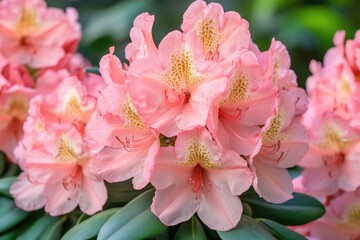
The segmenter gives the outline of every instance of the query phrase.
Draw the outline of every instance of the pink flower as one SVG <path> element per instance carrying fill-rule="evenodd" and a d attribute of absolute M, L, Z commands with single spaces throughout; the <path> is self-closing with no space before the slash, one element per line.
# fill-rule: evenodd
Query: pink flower
<path fill-rule="evenodd" d="M 47 67 L 52 67 L 58 64 L 68 53 L 72 53 L 76 48 L 80 38 L 80 27 L 77 22 L 77 13 L 73 8 L 68 8 L 65 14 L 61 9 L 47 8 L 45 1 L 39 0 L 6 0 L 1 2 L 0 7 L 0 53 L 4 55 L 11 63 L 27 65 L 33 69 L 37 69 Z"/>
<path fill-rule="evenodd" d="M 238 196 L 250 187 L 252 180 L 252 175 L 250 171 L 247 167 L 247 162 L 234 152 L 227 152 L 222 154 L 221 149 L 212 138 L 210 133 L 205 128 L 197 128 L 193 130 L 180 133 L 177 137 L 175 147 L 162 147 L 156 159 L 153 171 L 151 177 L 151 183 L 155 186 L 156 191 L 151 208 L 155 215 L 166 225 L 174 225 L 187 220 L 196 212 L 201 220 L 209 227 L 215 230 L 226 231 L 236 226 L 240 219 L 242 212 L 242 205 Z"/>
<path fill-rule="evenodd" d="M 360 236 L 359 224 L 360 206 L 360 192 L 358 188 L 356 191 L 350 192 L 345 192 L 341 194 L 330 200 L 329 204 L 326 207 L 326 212 L 324 216 L 318 220 L 311 224 L 310 232 L 310 236 L 320 240 L 336 240 L 340 239 L 345 240 L 349 240 L 358 239 Z"/>
<path fill-rule="evenodd" d="M 140 118 L 127 93 L 127 90 L 125 86 L 113 83 L 107 86 L 101 93 L 98 100 L 98 107 L 99 113 L 87 124 L 87 134 L 94 144 L 100 148 L 105 147 L 97 156 L 94 162 L 94 169 L 101 177 L 110 182 L 117 182 L 126 180 L 133 177 L 134 188 L 139 189 L 143 188 L 149 181 L 149 175 L 153 164 L 154 158 L 158 151 L 159 145 L 158 134 L 146 126 Z"/>
<path fill-rule="evenodd" d="M 214 107 L 214 111 L 208 119 L 207 125 L 210 130 L 219 140 L 223 146 L 242 155 L 247 156 L 251 154 L 255 148 L 261 136 L 261 126 L 265 125 L 267 119 L 273 116 L 276 110 L 277 98 L 277 88 L 271 82 L 264 79 L 264 74 L 261 67 L 258 63 L 256 57 L 252 52 L 244 50 L 238 54 L 238 58 L 234 63 L 228 78 L 228 85 L 226 94 L 218 100 Z"/>
<path fill-rule="evenodd" d="M 36 96 L 30 103 L 29 114 L 24 125 L 24 135 L 15 151 L 21 168 L 26 172 L 12 185 L 11 191 L 19 207 L 28 210 L 36 210 L 45 205 L 45 210 L 52 215 L 58 215 L 70 212 L 78 205 L 84 213 L 91 214 L 100 211 L 107 198 L 105 186 L 101 178 L 92 171 L 92 162 L 98 150 L 91 148 L 90 143 L 86 141 L 86 133 L 84 128 L 95 109 L 95 103 L 93 97 L 87 95 L 86 89 L 76 77 L 67 77 L 54 90 L 45 95 Z M 34 189 L 36 194 L 30 198 L 26 197 L 28 192 L 21 193 L 25 185 Z"/>
<path fill-rule="evenodd" d="M 121 84 L 125 83 L 125 72 L 122 67 L 121 61 L 113 54 L 115 49 L 114 47 L 110 47 L 109 50 L 109 54 L 106 55 L 101 58 L 100 63 L 100 68 L 99 68 L 101 75 L 103 78 L 106 84 L 116 83 Z"/>
<path fill-rule="evenodd" d="M 157 49 L 153 40 L 152 33 L 152 28 L 154 21 L 154 16 L 147 13 L 143 13 L 135 18 L 134 22 L 134 26 L 131 28 L 130 33 L 131 43 L 128 44 L 125 49 L 125 53 L 126 57 L 129 61 L 131 63 L 136 60 L 149 56 L 153 56 L 157 55 Z"/>
<path fill-rule="evenodd" d="M 310 149 L 306 156 L 299 163 L 306 168 L 303 173 L 303 187 L 314 194 L 325 196 L 334 193 L 339 189 L 349 191 L 353 191 L 360 186 L 360 178 L 358 172 L 360 168 L 358 144 L 360 145 L 359 130 L 349 126 L 349 122 L 332 113 L 329 113 L 321 115 L 313 116 L 312 127 L 308 126 L 310 137 Z M 304 117 L 310 117 L 308 114 Z"/>
<path fill-rule="evenodd" d="M 0 90 L 0 150 L 5 152 L 7 156 L 11 161 L 16 162 L 13 152 L 14 149 L 23 135 L 23 131 L 22 127 L 25 120 L 28 114 L 28 105 L 30 100 L 34 94 L 34 91 L 31 89 L 17 84 L 7 88 Z"/>
<path fill-rule="evenodd" d="M 293 191 L 292 181 L 287 171 L 287 168 L 295 166 L 298 162 L 306 153 L 309 147 L 307 131 L 302 125 L 294 121 L 296 101 L 291 94 L 291 92 L 283 91 L 280 95 L 279 99 L 280 103 L 277 113 L 273 118 L 271 118 L 264 128 L 261 140 L 257 148 L 250 157 L 249 163 L 255 174 L 253 186 L 257 193 L 266 200 L 270 202 L 279 203 L 283 202 L 292 198 L 291 194 Z"/>
<path fill-rule="evenodd" d="M 159 131 L 167 137 L 172 137 L 184 130 L 191 129 L 198 126 L 205 126 L 209 111 L 215 98 L 225 91 L 226 83 L 226 79 L 221 69 L 212 63 L 205 60 L 197 39 L 193 39 L 190 35 L 185 35 L 178 31 L 173 31 L 166 36 L 160 43 L 158 51 L 158 56 L 152 58 L 151 56 L 134 61 L 131 65 L 128 72 L 129 82 L 129 89 L 130 95 L 139 114 L 147 125 Z"/>
<path fill-rule="evenodd" d="M 58 215 L 70 212 L 78 205 L 82 211 L 88 214 L 93 214 L 101 209 L 107 198 L 105 185 L 101 179 L 91 172 L 91 162 L 95 155 L 91 153 L 90 149 L 87 149 L 87 144 L 83 140 L 81 135 L 73 125 L 65 124 L 60 125 L 53 125 L 48 131 L 46 137 L 42 140 L 47 143 L 41 148 L 34 148 L 26 153 L 26 171 L 31 178 L 44 185 L 43 194 L 45 201 L 45 211 L 52 215 Z M 25 200 L 22 204 L 27 204 Z"/>
<path fill-rule="evenodd" d="M 201 0 L 197 0 L 190 5 L 184 14 L 181 28 L 185 34 L 190 34 L 201 41 L 200 46 L 206 57 L 206 59 L 212 60 L 220 63 L 224 63 L 227 67 L 231 67 L 231 62 L 237 58 L 238 51 L 244 49 L 248 49 L 250 38 L 250 33 L 248 29 L 248 22 L 237 13 L 232 11 L 223 13 L 224 11 L 221 5 L 217 3 L 211 3 L 207 5 L 205 1 Z"/>

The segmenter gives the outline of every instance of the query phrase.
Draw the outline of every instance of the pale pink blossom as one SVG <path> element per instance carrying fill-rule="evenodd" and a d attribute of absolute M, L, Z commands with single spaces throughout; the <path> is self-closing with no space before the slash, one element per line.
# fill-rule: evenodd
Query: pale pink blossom
<path fill-rule="evenodd" d="M 275 113 L 277 102 L 277 88 L 269 81 L 265 80 L 262 68 L 259 64 L 256 57 L 252 52 L 244 50 L 238 53 L 238 59 L 234 61 L 233 66 L 229 74 L 227 90 L 225 94 L 214 104 L 213 111 L 209 117 L 207 122 L 207 126 L 211 132 L 216 136 L 223 146 L 223 147 L 236 152 L 242 155 L 247 156 L 252 153 L 261 137 L 262 126 L 264 126 L 268 118 L 272 117 Z"/>
<path fill-rule="evenodd" d="M 128 71 L 130 95 L 139 114 L 147 125 L 159 131 L 167 137 L 171 137 L 179 133 L 184 130 L 191 129 L 198 126 L 205 126 L 209 111 L 215 98 L 224 92 L 226 87 L 226 78 L 221 68 L 214 63 L 205 60 L 198 41 L 189 35 L 185 35 L 178 31 L 172 31 L 161 42 L 158 49 L 158 56 L 154 57 L 149 56 L 133 62 Z"/>
<path fill-rule="evenodd" d="M 305 167 L 303 174 L 303 186 L 309 191 L 315 194 L 324 196 L 335 193 L 339 188 L 348 191 L 353 191 L 360 186 L 360 177 L 358 173 L 360 170 L 359 148 L 360 140 L 359 130 L 353 127 L 349 126 L 349 121 L 345 120 L 338 116 L 332 113 L 325 113 L 327 114 L 313 116 L 312 125 L 308 127 L 310 138 L 310 147 L 309 151 L 306 155 L 300 162 L 301 166 Z M 305 117 L 309 117 L 308 113 Z"/>
<path fill-rule="evenodd" d="M 135 108 L 132 103 L 125 86 L 113 83 L 107 86 L 100 94 L 98 100 L 98 112 L 87 125 L 87 134 L 97 147 L 104 149 L 99 152 L 94 162 L 94 169 L 101 177 L 110 182 L 117 182 L 126 180 L 133 177 L 133 182 L 134 188 L 139 189 L 144 187 L 149 181 L 149 177 L 155 156 L 158 151 L 160 143 L 158 137 L 158 133 L 147 127 L 140 118 Z"/>
<path fill-rule="evenodd" d="M 326 212 L 324 216 L 318 220 L 311 224 L 310 232 L 310 236 L 320 240 L 352 240 L 360 238 L 360 193 L 359 189 L 352 192 L 344 192 L 338 195 L 331 199 L 326 207 Z"/>
<path fill-rule="evenodd" d="M 72 54 L 75 50 L 80 39 L 80 27 L 77 21 L 77 14 L 76 9 L 68 8 L 65 14 L 61 9 L 51 8 L 47 8 L 45 1 L 41 0 L 5 0 L 0 2 L 0 53 L 4 55 L 11 63 L 27 65 L 33 69 L 56 66 L 68 54 Z"/>
<path fill-rule="evenodd" d="M 110 47 L 109 50 L 109 54 L 103 56 L 101 59 L 99 64 L 100 66 L 99 70 L 106 84 L 108 85 L 112 83 L 124 84 L 126 79 L 125 75 L 125 71 L 122 66 L 122 64 L 118 57 L 117 58 L 114 54 L 115 47 Z"/>
<path fill-rule="evenodd" d="M 157 53 L 157 49 L 153 40 L 152 33 L 152 28 L 154 21 L 154 16 L 147 13 L 142 13 L 136 17 L 134 21 L 134 25 L 130 31 L 130 35 L 131 43 L 128 44 L 125 49 L 125 53 L 126 57 L 129 61 L 131 63 L 136 60 L 149 56 L 155 56 Z"/>
<path fill-rule="evenodd" d="M 240 219 L 242 212 L 242 205 L 238 196 L 250 187 L 252 180 L 252 176 L 251 172 L 247 167 L 247 162 L 236 153 L 231 151 L 223 153 L 218 145 L 212 138 L 210 133 L 204 128 L 196 128 L 196 129 L 180 133 L 177 137 L 174 147 L 162 147 L 156 159 L 153 171 L 151 177 L 151 183 L 155 186 L 156 190 L 151 209 L 154 214 L 166 225 L 174 225 L 187 220 L 196 213 L 202 221 L 210 228 L 215 230 L 226 231 L 236 226 Z"/>
<path fill-rule="evenodd" d="M 287 168 L 295 166 L 299 161 L 305 155 L 309 148 L 307 130 L 299 123 L 293 121 L 296 114 L 296 99 L 293 98 L 291 92 L 283 91 L 279 97 L 279 104 L 276 115 L 269 120 L 263 129 L 261 140 L 254 152 L 250 155 L 249 163 L 255 174 L 253 186 L 257 193 L 266 200 L 270 202 L 279 203 L 283 202 L 292 198 L 293 186 Z"/>
<path fill-rule="evenodd" d="M 241 17 L 238 13 L 233 11 L 225 12 L 220 4 L 216 3 L 212 3 L 206 4 L 206 2 L 202 0 L 197 0 L 190 5 L 183 16 L 183 21 L 181 28 L 185 34 L 192 34 L 200 41 L 202 50 L 207 59 L 226 64 L 230 67 L 233 60 L 237 58 L 238 51 L 248 48 L 250 40 L 250 33 L 248 29 L 249 25 L 247 21 Z"/>
<path fill-rule="evenodd" d="M 22 127 L 25 120 L 28 115 L 28 107 L 30 99 L 34 96 L 34 92 L 32 89 L 17 84 L 8 88 L 0 89 L 0 94 L 0 150 L 5 152 L 5 153 L 10 160 L 14 162 L 17 162 L 14 156 L 13 151 L 19 141 L 23 135 L 23 131 Z"/>
<path fill-rule="evenodd" d="M 45 206 L 45 211 L 52 215 L 58 215 L 70 212 L 78 205 L 83 212 L 90 214 L 100 211 L 107 198 L 105 186 L 101 178 L 92 171 L 92 162 L 97 153 L 98 149 L 92 148 L 90 143 L 86 141 L 85 126 L 95 109 L 95 99 L 87 94 L 86 89 L 76 77 L 67 77 L 52 91 L 45 95 L 36 96 L 30 103 L 29 114 L 24 125 L 24 135 L 15 151 L 20 167 L 25 171 L 12 187 L 11 191 L 19 207 L 28 210 L 35 210 Z M 31 198 L 26 198 L 26 192 L 22 194 L 23 184 L 35 190 L 36 194 Z"/>

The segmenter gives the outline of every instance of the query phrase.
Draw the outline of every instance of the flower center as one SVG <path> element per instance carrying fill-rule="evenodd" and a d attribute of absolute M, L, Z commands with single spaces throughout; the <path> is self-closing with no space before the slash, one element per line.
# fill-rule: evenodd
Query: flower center
<path fill-rule="evenodd" d="M 60 139 L 60 140 L 57 147 L 57 153 L 55 159 L 60 162 L 69 163 L 77 163 L 81 161 L 82 159 L 78 154 L 76 150 L 71 146 L 71 142 L 64 136 L 63 135 Z"/>
<path fill-rule="evenodd" d="M 147 128 L 143 122 L 140 118 L 135 108 L 128 98 L 122 106 L 122 112 L 125 122 L 124 127 L 134 129 L 145 129 Z"/>
<path fill-rule="evenodd" d="M 269 143 L 274 143 L 278 142 L 283 118 L 284 117 L 284 113 L 283 112 L 279 110 L 278 114 L 271 120 L 269 128 L 266 131 L 263 135 L 262 138 L 264 142 Z"/>
<path fill-rule="evenodd" d="M 36 17 L 36 13 L 34 9 L 30 8 L 24 8 L 21 10 L 21 14 L 19 19 L 15 26 L 16 31 L 19 35 L 23 37 L 28 34 L 32 32 L 34 29 L 38 27 L 38 23 Z"/>
<path fill-rule="evenodd" d="M 349 208 L 348 209 L 346 213 L 346 216 L 344 225 L 349 228 L 354 229 L 359 229 L 360 227 L 360 203 L 358 202 L 354 204 Z"/>
<path fill-rule="evenodd" d="M 199 83 L 203 78 L 202 76 L 196 73 L 190 52 L 188 51 L 184 51 L 181 53 L 172 55 L 171 60 L 171 68 L 169 72 L 163 75 L 163 79 L 162 80 L 168 84 L 176 90 L 186 92 Z"/>

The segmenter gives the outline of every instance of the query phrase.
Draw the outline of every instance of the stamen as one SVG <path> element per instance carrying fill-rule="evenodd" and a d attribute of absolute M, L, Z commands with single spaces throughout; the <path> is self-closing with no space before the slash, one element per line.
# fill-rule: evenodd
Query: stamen
<path fill-rule="evenodd" d="M 135 151 L 139 149 L 147 147 L 155 141 L 153 140 L 155 140 L 153 136 L 147 136 L 143 138 L 137 139 L 136 140 L 134 135 L 132 135 L 130 139 L 128 136 L 125 136 L 124 140 L 121 140 L 119 136 L 115 136 L 116 140 L 123 146 L 126 151 L 130 152 Z"/>
<path fill-rule="evenodd" d="M 233 110 L 232 113 L 228 113 L 225 111 L 220 109 L 219 115 L 225 118 L 232 120 L 237 121 L 241 120 L 244 116 L 246 111 L 250 110 L 249 109 L 249 106 L 245 106 L 247 107 L 240 108 L 236 108 L 234 112 Z"/>

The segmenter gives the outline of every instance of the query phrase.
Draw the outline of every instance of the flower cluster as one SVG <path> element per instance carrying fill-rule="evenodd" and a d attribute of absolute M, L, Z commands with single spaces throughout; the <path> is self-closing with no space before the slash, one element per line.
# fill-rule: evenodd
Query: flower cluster
<path fill-rule="evenodd" d="M 42 0 L 5 0 L 0 3 L 0 23 L 3 30 L 0 34 L 0 94 L 1 133 L 7 141 L 0 140 L 0 148 L 24 170 L 9 190 L 19 207 L 26 210 L 33 210 L 45 207 L 45 211 L 53 215 L 69 213 L 78 206 L 84 213 L 91 214 L 101 210 L 108 196 L 104 182 L 119 182 L 131 179 L 135 189 L 142 189 L 150 183 L 156 190 L 150 210 L 166 225 L 175 225 L 191 218 L 195 213 L 211 229 L 225 231 L 234 228 L 240 220 L 243 209 L 239 196 L 252 186 L 259 196 L 270 202 L 281 203 L 292 198 L 293 186 L 287 168 L 295 166 L 308 150 L 308 138 L 306 130 L 299 121 L 307 108 L 308 101 L 304 90 L 298 87 L 295 74 L 290 68 L 290 57 L 284 45 L 273 38 L 269 50 L 260 51 L 251 40 L 248 22 L 235 12 L 227 12 L 217 3 L 206 4 L 203 0 L 198 0 L 191 4 L 184 14 L 181 29 L 170 32 L 156 46 L 151 35 L 154 17 L 145 12 L 137 17 L 130 32 L 131 41 L 126 47 L 125 54 L 129 64 L 122 64 L 114 54 L 114 47 L 100 61 L 101 78 L 85 74 L 79 70 L 86 65 L 79 55 L 74 54 L 80 35 L 76 12 L 72 9 L 62 10 L 48 8 Z"/>
<path fill-rule="evenodd" d="M 150 183 L 157 189 L 151 207 L 152 212 L 166 225 L 174 225 L 187 220 L 195 213 L 211 229 L 228 230 L 236 226 L 242 214 L 242 205 L 238 196 L 252 186 L 261 197 L 270 202 L 280 203 L 292 198 L 292 183 L 286 168 L 295 166 L 308 150 L 306 129 L 299 123 L 300 116 L 307 109 L 307 98 L 304 90 L 298 88 L 295 74 L 290 68 L 290 58 L 284 45 L 273 39 L 269 50 L 261 52 L 251 40 L 247 21 L 234 12 L 224 12 L 222 7 L 216 3 L 207 4 L 201 0 L 192 3 L 183 16 L 182 31 L 175 30 L 167 34 L 156 47 L 152 37 L 153 16 L 143 13 L 136 18 L 130 33 L 131 42 L 124 51 L 130 65 L 123 66 L 118 58 L 113 55 L 114 49 L 110 47 L 110 53 L 101 59 L 100 71 L 107 85 L 99 94 L 96 114 L 87 125 L 90 138 L 101 150 L 94 161 L 94 170 L 107 182 L 117 182 L 132 178 L 134 187 L 139 190 Z"/>
<path fill-rule="evenodd" d="M 58 215 L 72 211 L 79 204 L 83 211 L 90 214 L 100 210 L 107 198 L 104 182 L 92 170 L 91 163 L 96 153 L 96 148 L 91 147 L 91 143 L 86 141 L 86 125 L 95 109 L 96 103 L 95 93 L 104 85 L 103 80 L 95 75 L 88 75 L 83 72 L 84 67 L 90 64 L 80 55 L 75 53 L 81 34 L 76 9 L 68 8 L 65 12 L 59 9 L 47 7 L 44 1 L 36 0 L 6 0 L 0 2 L 0 114 L 1 118 L 0 131 L 0 148 L 10 160 L 19 165 L 23 171 L 12 186 L 10 191 L 19 207 L 26 210 L 35 210 L 45 206 L 45 210 L 52 215 Z"/>
<path fill-rule="evenodd" d="M 323 218 L 306 227 L 308 235 L 315 239 L 355 239 L 360 237 L 359 225 L 360 217 L 360 202 L 359 198 L 360 182 L 360 160 L 359 156 L 360 150 L 360 117 L 359 113 L 360 101 L 360 87 L 359 83 L 360 69 L 360 32 L 357 32 L 355 38 L 345 42 L 345 31 L 338 31 L 334 37 L 335 47 L 329 49 L 324 58 L 324 65 L 314 61 L 310 65 L 312 74 L 307 81 L 307 89 L 310 96 L 309 110 L 304 114 L 302 121 L 308 130 L 310 137 L 310 147 L 308 152 L 299 164 L 305 168 L 301 176 L 295 180 L 296 188 L 301 191 L 319 198 L 326 205 L 327 213 Z"/>

